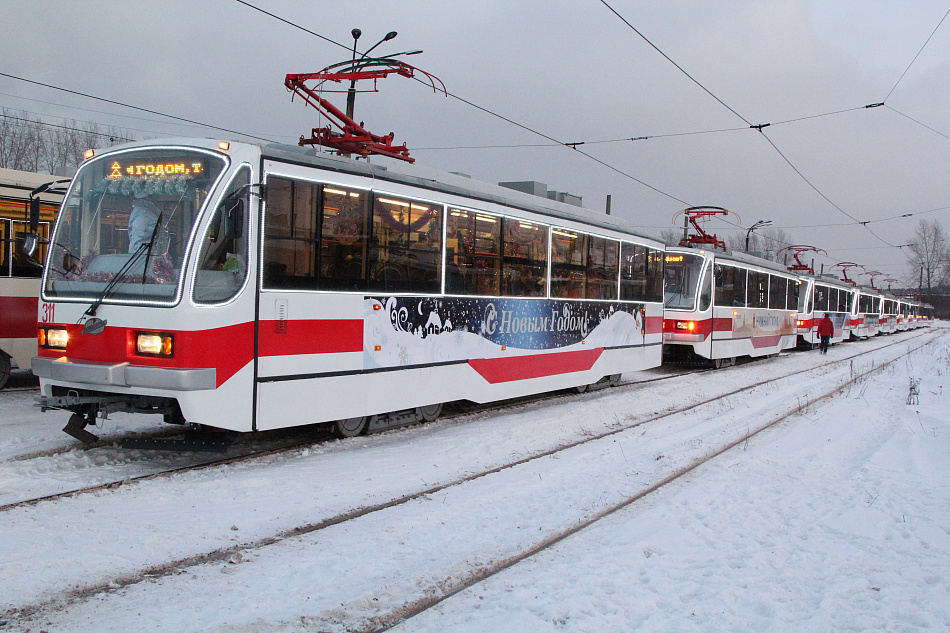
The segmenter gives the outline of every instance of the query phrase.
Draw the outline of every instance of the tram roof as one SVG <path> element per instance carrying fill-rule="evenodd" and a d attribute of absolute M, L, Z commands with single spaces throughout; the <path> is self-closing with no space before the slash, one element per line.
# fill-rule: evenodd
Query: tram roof
<path fill-rule="evenodd" d="M 260 145 L 263 157 L 281 161 L 309 165 L 329 170 L 368 176 L 380 180 L 399 183 L 441 193 L 459 196 L 504 207 L 527 211 L 552 218 L 579 222 L 587 225 L 625 233 L 652 244 L 659 249 L 664 247 L 659 241 L 636 232 L 630 223 L 602 213 L 491 184 L 394 159 L 388 159 L 386 164 L 363 161 L 317 152 L 313 149 L 281 144 Z"/>

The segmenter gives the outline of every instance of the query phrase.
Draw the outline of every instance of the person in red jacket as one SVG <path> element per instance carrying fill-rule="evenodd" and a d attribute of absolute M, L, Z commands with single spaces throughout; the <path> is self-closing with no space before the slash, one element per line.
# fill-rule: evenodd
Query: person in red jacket
<path fill-rule="evenodd" d="M 830 340 L 834 333 L 834 325 L 830 318 L 829 313 L 825 312 L 823 317 L 819 322 L 817 329 L 817 333 L 820 338 L 820 352 L 823 354 L 827 354 L 829 344 Z"/>

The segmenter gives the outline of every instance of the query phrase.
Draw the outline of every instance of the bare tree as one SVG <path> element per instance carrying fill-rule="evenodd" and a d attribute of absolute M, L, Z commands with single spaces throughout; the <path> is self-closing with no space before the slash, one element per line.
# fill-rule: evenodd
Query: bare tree
<path fill-rule="evenodd" d="M 945 282 L 950 274 L 950 247 L 946 233 L 940 223 L 936 220 L 922 220 L 917 225 L 908 245 L 906 253 L 909 262 L 913 268 L 914 273 L 909 281 L 911 286 L 919 285 L 927 290 L 928 294 Z"/>
<path fill-rule="evenodd" d="M 732 250 L 746 252 L 774 261 L 778 261 L 778 251 L 794 243 L 791 235 L 781 228 L 771 228 L 753 232 L 748 234 L 748 251 L 746 247 L 746 232 L 740 232 L 729 235 L 726 240 L 728 247 Z"/>
<path fill-rule="evenodd" d="M 0 167 L 4 168 L 36 172 L 43 170 L 50 173 L 61 167 L 76 167 L 82 162 L 84 152 L 88 149 L 98 149 L 134 139 L 128 131 L 110 127 L 104 132 L 94 123 L 65 120 L 60 124 L 50 124 L 30 117 L 28 113 L 14 111 L 4 108 L 0 113 Z"/>
<path fill-rule="evenodd" d="M 671 228 L 660 230 L 657 240 L 658 239 L 668 246 L 674 246 L 678 245 L 682 236 L 682 231 Z"/>

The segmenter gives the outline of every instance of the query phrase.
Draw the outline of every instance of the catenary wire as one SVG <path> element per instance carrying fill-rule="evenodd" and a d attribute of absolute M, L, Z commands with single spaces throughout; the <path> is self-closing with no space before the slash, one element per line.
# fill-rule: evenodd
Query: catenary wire
<path fill-rule="evenodd" d="M 903 79 L 930 41 L 950 13 L 950 10 L 948 10 L 919 50 L 887 95 L 883 101 L 884 103 L 889 99 L 891 95 L 896 89 Z"/>

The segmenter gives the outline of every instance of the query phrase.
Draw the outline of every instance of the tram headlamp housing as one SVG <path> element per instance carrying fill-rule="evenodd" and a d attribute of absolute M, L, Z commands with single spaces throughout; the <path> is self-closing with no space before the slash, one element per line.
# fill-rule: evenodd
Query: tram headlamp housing
<path fill-rule="evenodd" d="M 68 334 L 66 329 L 60 328 L 41 327 L 38 331 L 38 343 L 41 348 L 54 349 L 66 349 L 68 340 Z"/>
<path fill-rule="evenodd" d="M 174 346 L 174 337 L 170 334 L 147 332 L 137 332 L 135 340 L 136 342 L 136 353 L 139 355 L 165 358 L 169 358 L 173 356 Z"/>
<path fill-rule="evenodd" d="M 696 325 L 694 321 L 676 321 L 674 326 L 676 331 L 691 332 L 695 330 Z"/>

